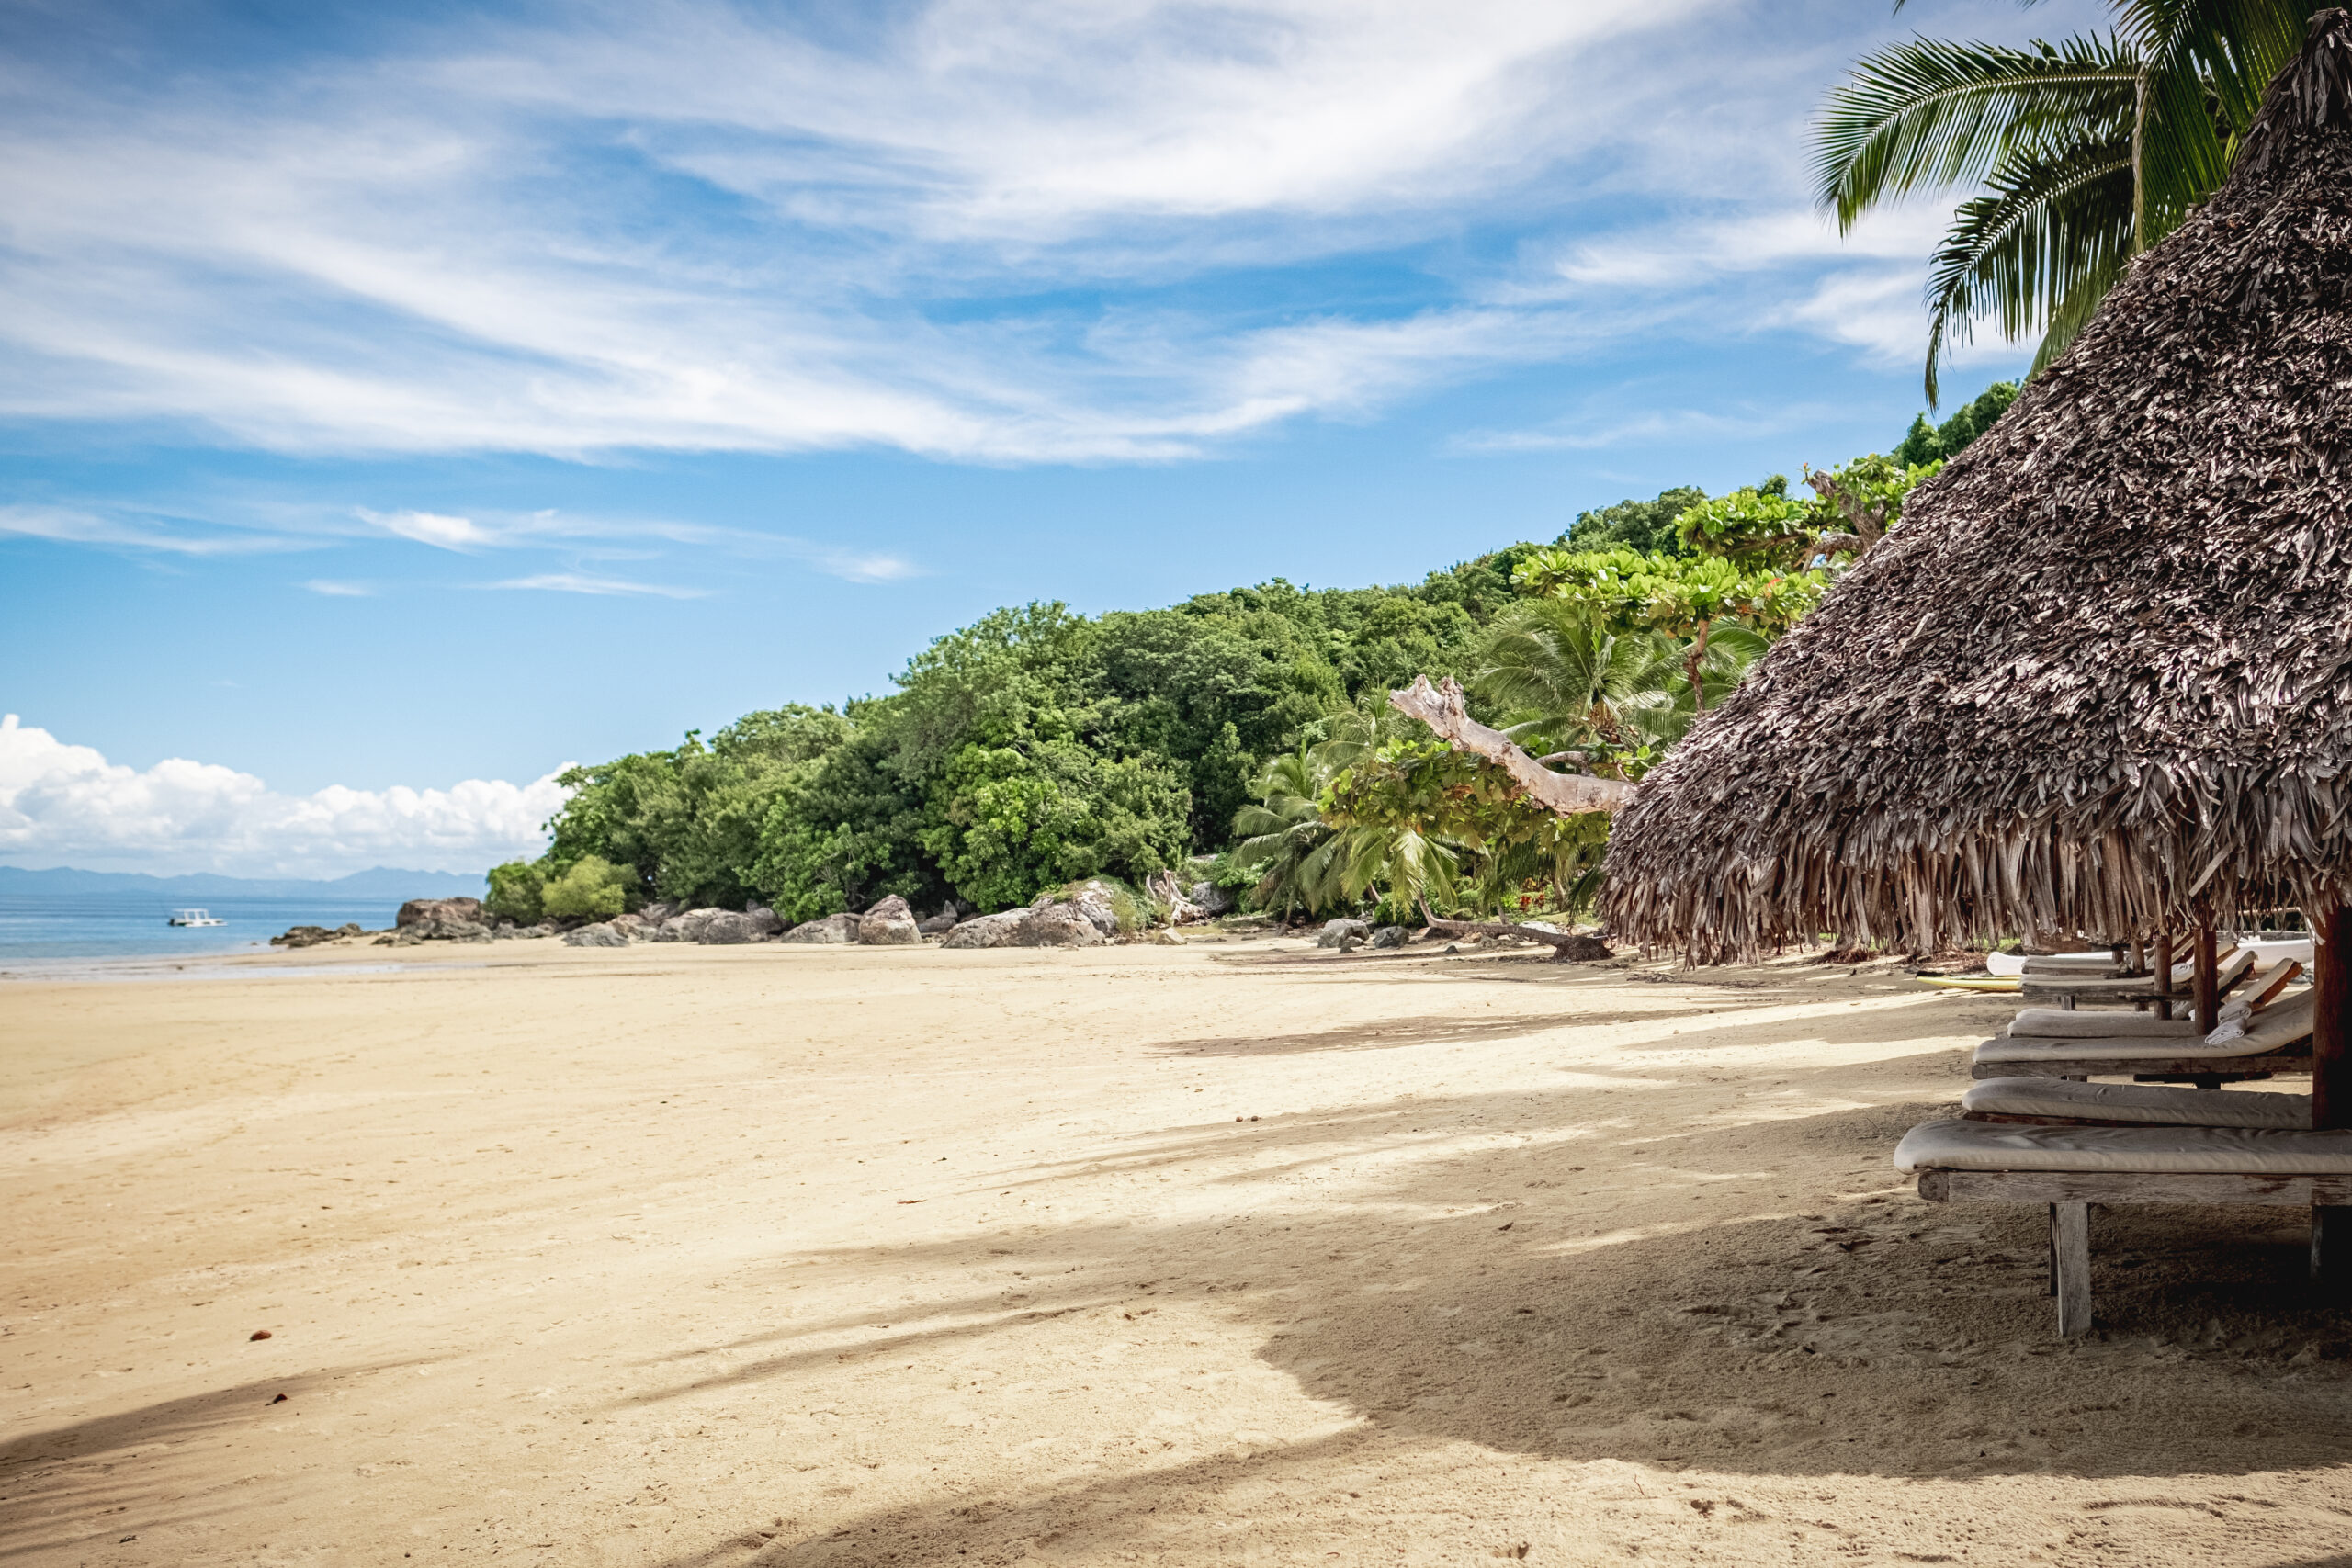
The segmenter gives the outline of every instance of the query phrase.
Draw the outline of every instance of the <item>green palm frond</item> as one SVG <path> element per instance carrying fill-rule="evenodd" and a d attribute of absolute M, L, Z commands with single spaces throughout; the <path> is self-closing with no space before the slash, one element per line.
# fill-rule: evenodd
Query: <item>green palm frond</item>
<path fill-rule="evenodd" d="M 2006 160 L 1994 173 L 1987 194 L 1962 202 L 1931 265 L 1928 295 L 1931 325 L 1925 380 L 1930 402 L 1937 399 L 1939 359 L 1946 343 L 1965 342 L 1974 322 L 1990 317 L 2012 341 L 2052 321 L 2064 302 L 2101 299 L 2131 254 L 2133 225 L 2132 166 L 2129 143 L 2087 143 L 2054 158 Z"/>
<path fill-rule="evenodd" d="M 2046 137 L 2069 119 L 2129 120 L 2139 78 L 2139 61 L 2116 39 L 2086 37 L 2033 50 L 1918 39 L 1891 47 L 1855 63 L 1849 81 L 1832 92 L 1815 131 L 1816 198 L 1848 230 L 1871 207 L 1916 192 L 1976 183 L 1986 176 L 2016 136 Z"/>

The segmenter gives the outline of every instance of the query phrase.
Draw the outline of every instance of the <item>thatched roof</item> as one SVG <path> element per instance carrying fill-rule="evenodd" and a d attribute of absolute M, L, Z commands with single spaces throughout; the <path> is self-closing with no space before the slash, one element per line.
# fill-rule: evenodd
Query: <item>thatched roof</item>
<path fill-rule="evenodd" d="M 2183 925 L 2201 905 L 2217 915 L 2325 899 L 2352 887 L 2352 17 L 2335 9 L 2315 17 L 2305 50 L 2275 81 L 2224 189 L 2127 272 L 2065 356 L 2030 385 L 2003 419 L 1907 502 L 1904 520 L 1637 790 L 1612 834 L 1605 912 L 1615 932 L 1702 957 L 1747 952 L 1817 931 L 1920 948 L 1970 934 L 2074 928 L 2111 934 Z"/>

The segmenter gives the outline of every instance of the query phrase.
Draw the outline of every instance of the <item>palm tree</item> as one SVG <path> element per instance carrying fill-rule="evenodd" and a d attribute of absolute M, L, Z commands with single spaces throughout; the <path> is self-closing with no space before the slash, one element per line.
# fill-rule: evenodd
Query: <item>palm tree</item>
<path fill-rule="evenodd" d="M 1928 405 L 1936 405 L 1940 353 L 1988 320 L 2011 342 L 2041 331 L 2035 371 L 2064 351 L 2132 256 L 2163 238 L 2218 186 L 2269 81 L 2300 47 L 2311 6 L 2301 0 L 2114 0 L 2115 32 L 2019 48 L 1917 39 L 1862 59 L 1829 97 L 1815 133 L 1818 200 L 1846 231 L 1871 209 L 1917 194 L 1982 185 L 1983 192 L 1962 202 L 1931 264 L 1928 298 L 1932 321 L 1924 377 Z"/>
<path fill-rule="evenodd" d="M 1239 807 L 1233 827 L 1241 839 L 1231 852 L 1236 865 L 1266 868 L 1254 894 L 1260 906 L 1288 916 L 1300 908 L 1312 913 L 1338 900 L 1344 891 L 1347 852 L 1323 819 L 1318 799 L 1335 773 L 1363 758 L 1373 748 L 1375 725 L 1360 716 L 1347 715 L 1335 721 L 1326 740 L 1270 759 L 1250 787 L 1258 801 Z"/>
<path fill-rule="evenodd" d="M 1523 747 L 1545 751 L 1557 748 L 1585 752 L 1630 751 L 1679 736 L 1674 691 L 1675 656 L 1668 638 L 1645 631 L 1610 632 L 1604 619 L 1583 603 L 1547 596 L 1518 602 L 1498 616 L 1477 649 L 1469 682 L 1471 690 L 1501 717 L 1504 731 Z"/>

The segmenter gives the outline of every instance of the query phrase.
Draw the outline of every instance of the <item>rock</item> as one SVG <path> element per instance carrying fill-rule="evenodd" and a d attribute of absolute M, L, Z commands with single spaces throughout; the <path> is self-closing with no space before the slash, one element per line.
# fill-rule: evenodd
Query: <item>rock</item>
<path fill-rule="evenodd" d="M 713 919 L 727 912 L 712 906 L 690 910 L 664 921 L 661 929 L 665 933 L 662 940 L 699 942 L 704 940 L 704 933 Z"/>
<path fill-rule="evenodd" d="M 1098 879 L 1090 879 L 1074 891 L 1049 891 L 1037 896 L 1031 907 L 1035 911 L 1054 908 L 1073 909 L 1104 939 L 1118 935 L 1120 927 L 1110 888 Z M 1046 943 L 1040 945 L 1063 945 L 1059 943 Z"/>
<path fill-rule="evenodd" d="M 408 900 L 400 908 L 395 923 L 396 930 L 434 923 L 483 924 L 481 900 L 471 897 Z"/>
<path fill-rule="evenodd" d="M 1187 893 L 1188 901 L 1200 910 L 1203 919 L 1212 919 L 1229 913 L 1237 907 L 1235 898 L 1228 890 L 1204 880 L 1194 883 Z"/>
<path fill-rule="evenodd" d="M 658 928 L 667 920 L 683 912 L 682 907 L 676 903 L 669 901 L 657 901 L 647 904 L 638 914 L 638 919 L 650 927 Z"/>
<path fill-rule="evenodd" d="M 764 941 L 776 934 L 782 928 L 782 921 L 770 909 L 756 906 L 740 913 L 720 910 L 700 923 L 698 935 L 695 940 L 706 944 L 736 944 Z"/>
<path fill-rule="evenodd" d="M 1019 908 L 992 915 L 979 916 L 959 922 L 944 935 L 940 944 L 943 949 L 968 949 L 1026 945 L 1021 939 L 1022 928 L 1034 911 L 1027 908 Z"/>
<path fill-rule="evenodd" d="M 1406 945 L 1410 939 L 1410 931 L 1402 926 L 1392 925 L 1380 928 L 1372 934 L 1369 944 L 1372 949 L 1380 950 L 1400 948 Z"/>
<path fill-rule="evenodd" d="M 782 940 L 788 942 L 828 944 L 849 944 L 858 942 L 858 915 L 836 914 L 799 924 L 785 934 Z"/>
<path fill-rule="evenodd" d="M 566 933 L 562 939 L 565 944 L 577 947 L 618 948 L 628 946 L 629 939 L 626 931 L 612 922 L 601 922 L 582 927 Z"/>
<path fill-rule="evenodd" d="M 368 934 L 356 922 L 348 922 L 332 930 L 313 925 L 295 925 L 281 935 L 269 939 L 270 945 L 297 949 L 345 939 L 356 938 Z"/>
<path fill-rule="evenodd" d="M 1363 939 L 1371 930 L 1368 922 L 1357 919 L 1340 918 L 1327 921 L 1317 936 L 1317 945 L 1320 947 L 1344 948 L 1350 938 Z"/>
<path fill-rule="evenodd" d="M 926 919 L 917 923 L 919 933 L 925 936 L 942 935 L 950 931 L 957 924 L 957 916 L 950 910 Z"/>
<path fill-rule="evenodd" d="M 956 949 L 1014 946 L 1088 946 L 1106 944 L 1108 939 L 1079 908 L 1071 904 L 1049 904 L 979 917 L 959 923 L 942 939 L 941 947 Z"/>
<path fill-rule="evenodd" d="M 1555 960 L 1561 962 L 1585 962 L 1607 960 L 1613 956 L 1611 950 L 1603 939 L 1594 935 L 1578 933 L 1572 935 L 1555 944 Z"/>
<path fill-rule="evenodd" d="M 860 919 L 858 940 L 862 943 L 876 945 L 899 945 L 920 943 L 922 931 L 904 900 L 894 897 L 868 910 Z"/>

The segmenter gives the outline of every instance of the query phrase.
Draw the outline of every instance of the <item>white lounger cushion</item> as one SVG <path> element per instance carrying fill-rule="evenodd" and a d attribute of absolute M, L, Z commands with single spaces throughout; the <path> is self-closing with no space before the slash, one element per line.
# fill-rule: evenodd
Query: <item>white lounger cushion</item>
<path fill-rule="evenodd" d="M 1963 1111 L 1984 1114 L 2114 1121 L 2165 1125 L 2309 1129 L 2312 1097 L 2294 1093 L 2222 1091 L 2155 1085 L 2087 1083 L 2057 1077 L 1992 1078 L 1973 1085 L 1962 1098 Z"/>
<path fill-rule="evenodd" d="M 1973 1060 L 1981 1064 L 2157 1057 L 2174 1059 L 2222 1060 L 2271 1053 L 2308 1038 L 2312 1032 L 2314 993 L 2309 989 L 2278 1001 L 2256 1017 L 2245 1035 L 2216 1046 L 2194 1035 L 2152 1035 L 2098 1038 L 2036 1038 L 1999 1037 L 1977 1046 Z"/>
<path fill-rule="evenodd" d="M 2072 1010 L 2052 1008 L 2022 1008 L 2004 1032 L 2010 1036 L 2042 1039 L 2064 1038 L 2100 1039 L 2179 1035 L 2192 1037 L 2199 1035 L 2194 1018 L 2158 1019 L 2152 1013 L 2118 1010 Z"/>
<path fill-rule="evenodd" d="M 2352 1173 L 2352 1130 L 2326 1131 L 2257 1129 L 2236 1127 L 2063 1127 L 1940 1120 L 1919 1124 L 1907 1133 L 1894 1154 L 1896 1168 L 1906 1172 L 1925 1169 L 2303 1175 Z"/>

